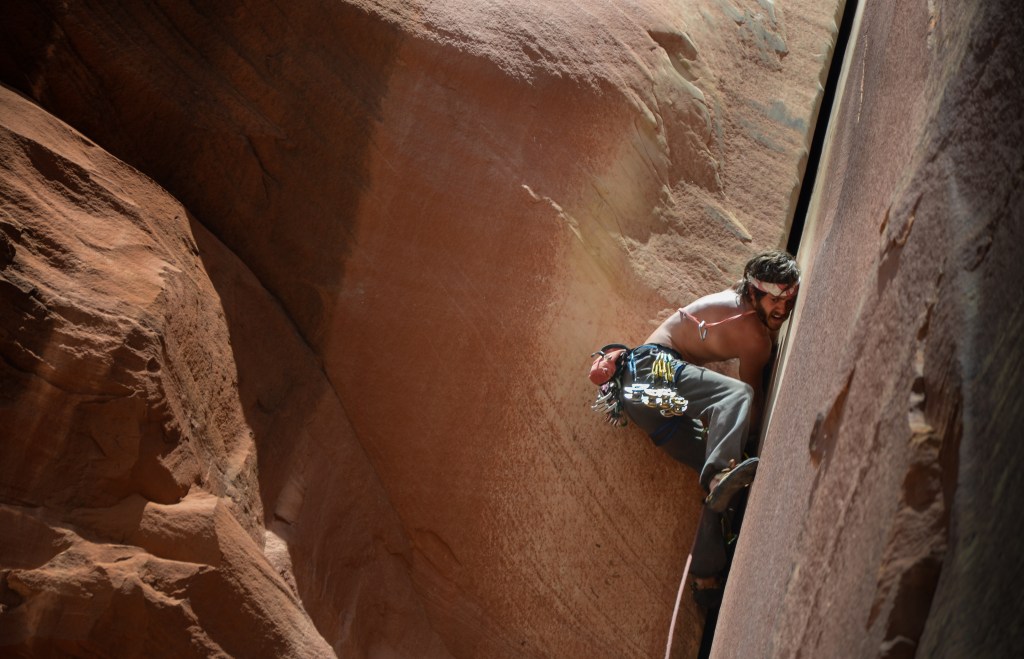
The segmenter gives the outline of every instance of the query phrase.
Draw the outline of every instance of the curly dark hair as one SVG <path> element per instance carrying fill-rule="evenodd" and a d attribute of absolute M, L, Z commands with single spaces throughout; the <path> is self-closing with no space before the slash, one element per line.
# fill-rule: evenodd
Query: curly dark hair
<path fill-rule="evenodd" d="M 734 286 L 737 293 L 742 297 L 750 295 L 755 302 L 760 300 L 765 294 L 750 283 L 750 279 L 757 279 L 764 282 L 788 285 L 795 283 L 800 279 L 800 271 L 793 256 L 784 250 L 772 250 L 754 256 L 745 265 L 743 279 Z"/>

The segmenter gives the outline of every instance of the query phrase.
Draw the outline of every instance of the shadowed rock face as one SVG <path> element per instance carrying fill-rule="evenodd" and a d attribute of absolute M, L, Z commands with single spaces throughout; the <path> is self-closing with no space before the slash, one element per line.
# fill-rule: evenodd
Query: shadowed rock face
<path fill-rule="evenodd" d="M 320 613 L 339 613 L 334 593 L 346 594 L 337 651 L 386 647 L 399 654 L 440 647 L 414 597 L 402 554 L 408 551 L 398 523 L 364 454 L 353 441 L 343 411 L 309 351 L 253 276 L 162 189 L 13 92 L 3 89 L 0 139 L 3 169 L 0 197 L 6 259 L 2 272 L 2 453 L 0 564 L 3 570 L 0 642 L 7 653 L 156 656 L 228 655 L 321 656 L 332 652 L 302 607 L 299 585 L 314 581 L 326 595 Z M 325 544 L 313 546 L 292 534 L 313 515 Z M 229 334 L 224 312 L 259 320 L 259 328 L 240 325 Z M 385 607 L 402 612 L 401 634 L 375 612 Z M 266 351 L 263 336 L 273 335 L 273 356 L 253 361 Z M 207 273 L 217 276 L 221 290 L 214 288 Z M 233 345 L 247 358 L 234 359 Z"/>
<path fill-rule="evenodd" d="M 0 31 L 0 77 L 90 138 L 42 115 L 24 100 L 6 93 L 0 283 L 11 314 L 2 319 L 5 374 L 0 423 L 25 430 L 3 445 L 0 490 L 5 513 L 36 540 L 28 546 L 1 545 L 5 577 L 0 637 L 7 648 L 108 652 L 104 635 L 126 607 L 141 611 L 130 653 L 145 654 L 170 633 L 175 652 L 294 655 L 505 656 L 652 656 L 663 646 L 679 573 L 696 524 L 696 479 L 650 447 L 638 431 L 612 431 L 587 409 L 586 354 L 607 341 L 639 342 L 670 308 L 732 283 L 749 254 L 784 243 L 834 31 L 835 3 L 615 2 L 584 6 L 561 2 L 486 3 L 298 2 L 284 9 L 259 3 L 14 3 Z M 83 611 L 70 642 L 52 626 L 31 626 L 62 607 Z M 700 632 L 700 615 L 687 601 L 678 650 L 692 655 Z M 94 582 L 110 598 L 74 598 Z M 180 202 L 89 140 L 155 179 Z M 267 635 L 243 640 L 234 629 L 256 626 Z"/>
<path fill-rule="evenodd" d="M 238 397 L 237 377 L 218 296 L 202 267 L 184 209 L 157 186 L 6 88 L 1 99 L 2 227 L 7 256 L 2 270 L 2 358 L 0 515 L 5 529 L 0 545 L 3 574 L 0 644 L 9 652 L 44 655 L 129 655 L 252 654 L 266 650 L 289 654 L 330 652 L 278 571 L 263 555 L 264 525 L 256 467 L 256 449 Z M 217 615 L 230 602 L 250 602 L 250 606 L 227 615 Z"/>
<path fill-rule="evenodd" d="M 834 113 L 816 208 L 800 250 L 809 274 L 802 292 L 756 486 L 752 494 L 722 616 L 747 623 L 718 630 L 714 655 L 908 657 L 1019 656 L 1024 649 L 1018 601 L 1024 585 L 1019 567 L 1024 492 L 1019 484 L 1023 422 L 1020 280 L 1024 167 L 1024 96 L 1016 80 L 1024 39 L 1024 21 L 1012 3 L 900 2 L 886 7 L 866 5 L 856 25 L 839 106 Z"/>

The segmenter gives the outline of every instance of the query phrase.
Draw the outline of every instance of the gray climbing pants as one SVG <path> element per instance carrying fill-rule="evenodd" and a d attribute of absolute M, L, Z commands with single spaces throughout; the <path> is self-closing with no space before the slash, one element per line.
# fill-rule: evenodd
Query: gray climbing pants
<path fill-rule="evenodd" d="M 658 409 L 651 408 L 636 400 L 623 399 L 623 408 L 632 421 L 646 431 L 654 443 L 676 460 L 692 468 L 698 473 L 701 486 L 707 492 L 713 475 L 728 466 L 730 460 L 741 462 L 744 445 L 746 441 L 753 390 L 748 384 L 686 362 L 673 350 L 653 344 L 646 344 L 635 349 L 627 356 L 621 382 L 623 390 L 634 383 L 651 382 L 651 368 L 658 352 L 666 352 L 672 357 L 673 389 L 688 400 L 685 416 L 664 417 Z M 727 566 L 720 516 L 704 508 L 694 549 L 691 570 L 693 576 L 706 577 L 718 575 Z"/>

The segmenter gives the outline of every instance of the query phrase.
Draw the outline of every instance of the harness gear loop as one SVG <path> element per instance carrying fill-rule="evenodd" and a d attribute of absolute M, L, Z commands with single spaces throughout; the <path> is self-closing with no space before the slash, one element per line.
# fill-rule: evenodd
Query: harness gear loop
<path fill-rule="evenodd" d="M 688 406 L 688 400 L 679 394 L 673 387 L 677 371 L 685 366 L 682 362 L 676 365 L 672 352 L 657 346 L 651 346 L 650 351 L 653 357 L 649 376 L 650 382 L 635 382 L 622 389 L 623 400 L 638 401 L 648 408 L 657 409 L 662 416 L 668 418 L 683 416 Z M 631 353 L 628 365 L 632 376 L 635 376 L 635 355 Z"/>

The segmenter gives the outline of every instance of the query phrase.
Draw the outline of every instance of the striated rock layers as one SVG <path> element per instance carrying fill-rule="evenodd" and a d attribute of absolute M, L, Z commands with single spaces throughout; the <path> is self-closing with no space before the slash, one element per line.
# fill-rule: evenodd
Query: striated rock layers
<path fill-rule="evenodd" d="M 1024 21 L 1016 4 L 942 2 L 865 5 L 858 15 L 817 195 L 817 212 L 800 250 L 811 272 L 800 301 L 756 486 L 752 493 L 713 656 L 814 657 L 1015 657 L 1024 654 L 1021 614 L 1024 491 L 1019 472 L 1024 463 L 1024 356 L 1020 338 L 1024 329 L 1019 283 L 1024 277 L 1024 95 L 1018 80 L 1024 43 Z"/>
<path fill-rule="evenodd" d="M 834 38 L 838 2 L 695 0 L 691 2 L 295 2 L 281 7 L 259 1 L 214 3 L 10 2 L 0 29 L 0 78 L 82 132 L 50 120 L 12 92 L 3 94 L 2 361 L 0 504 L 13 534 L 3 536 L 0 645 L 22 652 L 310 656 L 651 656 L 660 652 L 697 511 L 695 478 L 652 448 L 636 430 L 610 430 L 588 409 L 587 354 L 608 341 L 640 342 L 669 308 L 733 282 L 750 253 L 784 244 Z M 694 653 L 701 615 L 687 600 L 679 632 L 681 655 Z M 158 181 L 179 203 L 104 149 Z"/>

